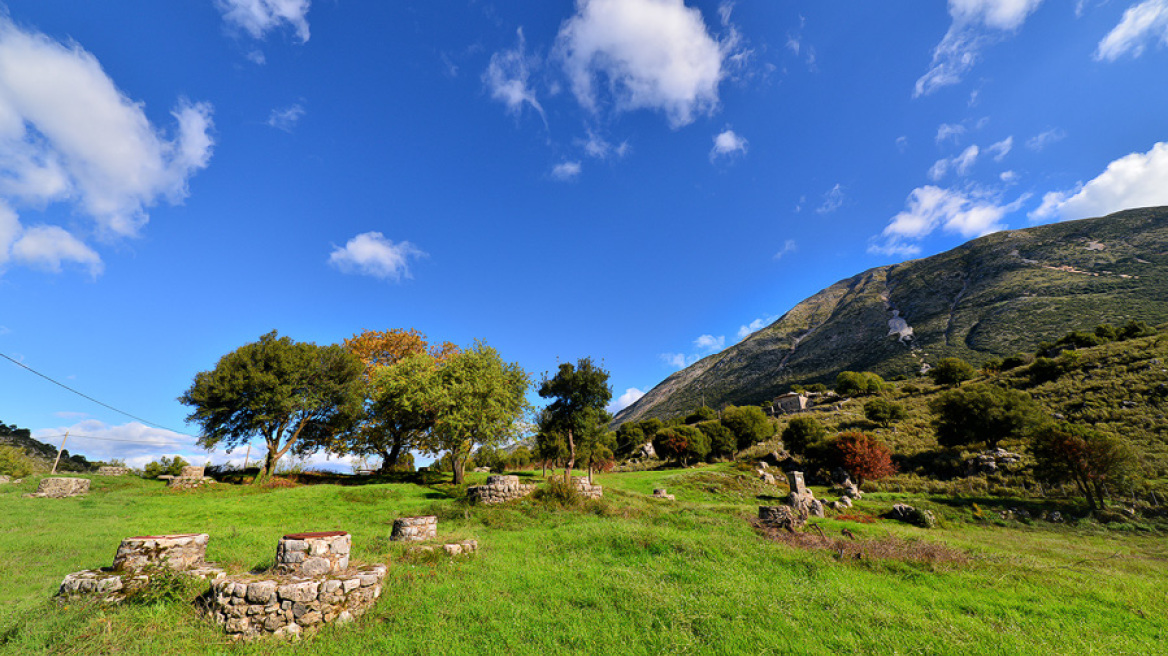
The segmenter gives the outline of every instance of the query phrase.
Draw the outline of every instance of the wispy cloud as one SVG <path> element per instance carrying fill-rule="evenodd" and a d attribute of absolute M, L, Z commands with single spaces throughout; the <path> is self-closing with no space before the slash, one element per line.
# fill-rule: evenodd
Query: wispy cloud
<path fill-rule="evenodd" d="M 1168 142 L 1158 142 L 1147 153 L 1131 153 L 1110 163 L 1101 174 L 1085 184 L 1081 184 L 1069 191 L 1050 192 L 1045 195 L 1039 208 L 1028 214 L 1032 220 L 1064 220 L 1100 216 L 1124 209 L 1168 205 Z"/>
<path fill-rule="evenodd" d="M 342 247 L 335 247 L 328 260 L 329 264 L 343 273 L 363 275 L 396 282 L 412 277 L 409 266 L 411 260 L 428 255 L 407 240 L 397 243 L 385 238 L 381 232 L 368 232 L 359 234 L 350 240 Z"/>
<path fill-rule="evenodd" d="M 1030 150 L 1036 151 L 1042 151 L 1047 147 L 1062 140 L 1066 137 L 1066 133 L 1062 129 L 1052 128 L 1041 133 L 1027 140 L 1026 145 Z"/>
<path fill-rule="evenodd" d="M 551 175 L 553 179 L 561 181 L 568 181 L 576 179 L 582 171 L 582 164 L 578 161 L 566 161 L 555 165 L 551 171 Z"/>
<path fill-rule="evenodd" d="M 754 333 L 768 326 L 776 321 L 779 317 L 775 315 L 762 318 L 757 318 L 748 324 L 740 326 L 737 333 L 738 339 L 741 340 Z"/>
<path fill-rule="evenodd" d="M 284 108 L 273 109 L 267 122 L 268 126 L 290 133 L 305 113 L 305 109 L 298 103 Z"/>
<path fill-rule="evenodd" d="M 1146 0 L 1127 8 L 1120 22 L 1099 42 L 1094 58 L 1103 61 L 1114 61 L 1125 55 L 1130 55 L 1134 58 L 1140 57 L 1150 43 L 1158 41 L 1161 46 L 1168 45 L 1168 0 Z"/>
<path fill-rule="evenodd" d="M 494 53 L 482 78 L 493 99 L 503 103 L 511 114 L 519 116 L 525 106 L 530 106 L 539 115 L 546 125 L 546 117 L 543 108 L 530 85 L 531 70 L 539 64 L 539 60 L 526 54 L 524 31 L 520 27 L 517 31 L 517 44 L 515 48 Z"/>
<path fill-rule="evenodd" d="M 718 158 L 728 158 L 735 155 L 744 155 L 747 151 L 748 143 L 746 139 L 742 137 L 729 128 L 714 136 L 714 144 L 709 154 L 709 158 L 711 162 L 715 162 Z"/>
<path fill-rule="evenodd" d="M 215 0 L 216 5 L 223 15 L 225 21 L 234 28 L 242 29 L 255 39 L 264 39 L 270 32 L 285 27 L 293 28 L 298 40 L 302 43 L 309 41 L 310 31 L 306 16 L 310 8 L 310 0 Z"/>
<path fill-rule="evenodd" d="M 1005 229 L 1003 219 L 1010 212 L 1017 211 L 1028 195 L 1004 205 L 992 192 L 974 192 L 943 188 L 929 185 L 912 190 L 908 198 L 906 209 L 894 216 L 878 238 L 869 247 L 869 253 L 889 255 L 910 256 L 921 252 L 917 241 L 939 229 L 945 232 L 958 234 L 964 237 L 974 237 Z"/>
<path fill-rule="evenodd" d="M 610 413 L 616 414 L 627 407 L 631 405 L 644 396 L 645 392 L 635 388 L 629 388 L 609 405 L 607 409 Z"/>
<path fill-rule="evenodd" d="M 824 201 L 815 211 L 820 214 L 828 214 L 837 210 L 842 207 L 846 199 L 842 185 L 838 183 L 824 194 Z"/>
<path fill-rule="evenodd" d="M 794 239 L 786 239 L 784 242 L 782 247 L 774 254 L 773 259 L 776 260 L 780 260 L 785 256 L 796 251 L 798 247 Z"/>

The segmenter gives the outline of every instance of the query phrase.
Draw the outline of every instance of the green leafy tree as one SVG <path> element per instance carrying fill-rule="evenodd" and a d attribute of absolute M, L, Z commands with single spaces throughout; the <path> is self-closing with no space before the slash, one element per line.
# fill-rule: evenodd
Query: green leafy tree
<path fill-rule="evenodd" d="M 887 428 L 894 423 L 903 419 L 905 414 L 903 406 L 885 398 L 877 398 L 867 401 L 863 407 L 865 416 L 868 420 Z"/>
<path fill-rule="evenodd" d="M 506 461 L 508 468 L 515 470 L 523 468 L 527 466 L 532 462 L 533 456 L 530 450 L 527 446 L 520 445 L 510 452 L 507 457 Z"/>
<path fill-rule="evenodd" d="M 844 371 L 837 374 L 835 389 L 837 394 L 848 397 L 878 393 L 883 390 L 884 383 L 883 379 L 875 373 L 869 372 L 862 372 Z"/>
<path fill-rule="evenodd" d="M 719 420 L 700 422 L 696 427 L 708 438 L 710 445 L 709 456 L 729 458 L 734 456 L 738 449 L 738 440 L 736 435 Z"/>
<path fill-rule="evenodd" d="M 706 421 L 713 420 L 718 418 L 718 413 L 707 406 L 702 406 L 686 417 L 684 421 L 685 425 L 691 425 Z"/>
<path fill-rule="evenodd" d="M 984 443 L 988 449 L 995 449 L 1002 440 L 1025 438 L 1042 420 L 1038 407 L 1026 393 L 990 385 L 976 385 L 947 391 L 932 401 L 929 407 L 934 415 L 933 421 L 938 441 L 942 446 L 953 447 Z"/>
<path fill-rule="evenodd" d="M 810 447 L 824 440 L 827 434 L 826 430 L 820 422 L 813 417 L 797 416 L 790 419 L 780 435 L 785 448 L 792 453 L 799 454 L 805 454 Z"/>
<path fill-rule="evenodd" d="M 1149 336 L 1157 334 L 1157 330 L 1145 322 L 1136 320 L 1130 320 L 1118 330 L 1120 340 L 1126 340 Z"/>
<path fill-rule="evenodd" d="M 521 419 L 529 408 L 525 396 L 530 383 L 528 374 L 516 363 L 505 363 L 495 349 L 480 341 L 470 348 L 439 362 L 433 376 L 420 378 L 420 384 L 414 391 L 418 403 L 433 406 L 437 416 L 434 427 L 418 439 L 418 447 L 429 454 L 445 453 L 449 456 L 454 484 L 463 484 L 465 465 L 476 445 L 498 445 L 516 438 L 522 430 Z M 418 354 L 410 357 L 437 359 L 428 354 Z"/>
<path fill-rule="evenodd" d="M 176 455 L 173 459 L 164 456 L 158 461 L 151 462 L 144 466 L 143 471 L 143 478 L 156 479 L 160 476 L 164 475 L 177 476 L 181 475 L 183 468 L 191 465 L 180 456 Z"/>
<path fill-rule="evenodd" d="M 0 474 L 6 475 L 17 479 L 21 479 L 31 474 L 34 470 L 34 462 L 27 455 L 23 449 L 15 446 L 0 446 Z"/>
<path fill-rule="evenodd" d="M 742 450 L 771 437 L 775 434 L 775 425 L 761 408 L 756 406 L 727 406 L 722 412 L 721 423 L 729 429 L 736 437 L 738 450 Z"/>
<path fill-rule="evenodd" d="M 1036 431 L 1031 442 L 1031 451 L 1035 458 L 1036 473 L 1045 480 L 1056 482 L 1073 481 L 1087 500 L 1093 510 L 1105 508 L 1105 497 L 1109 486 L 1118 486 L 1133 479 L 1138 474 L 1138 463 L 1130 447 L 1117 436 L 1067 423 L 1045 425 Z"/>
<path fill-rule="evenodd" d="M 611 388 L 608 384 L 609 373 L 595 365 L 590 358 L 580 358 L 576 364 L 561 363 L 554 378 L 544 374 L 538 393 L 542 398 L 553 399 L 543 414 L 544 424 L 540 430 L 565 435 L 568 447 L 568 460 L 565 472 L 565 482 L 570 482 L 571 471 L 575 464 L 579 450 L 593 453 L 597 450 L 595 443 L 603 439 L 606 432 L 605 427 L 611 420 L 611 416 L 605 409 L 612 397 Z M 592 468 L 590 464 L 588 477 L 591 482 Z"/>
<path fill-rule="evenodd" d="M 198 443 L 209 450 L 223 445 L 229 451 L 260 435 L 267 445 L 267 453 L 257 483 L 272 474 L 279 459 L 295 446 L 297 454 L 306 454 L 330 445 L 332 440 L 352 429 L 362 413 L 363 392 L 361 378 L 363 367 L 360 360 L 337 345 L 320 346 L 307 342 L 296 342 L 273 331 L 254 342 L 243 346 L 222 357 L 213 370 L 197 373 L 192 385 L 178 400 L 194 409 L 186 421 L 198 424 L 202 432 Z"/>
<path fill-rule="evenodd" d="M 646 442 L 644 432 L 640 423 L 626 422 L 619 426 L 615 432 L 616 442 L 616 452 L 619 456 L 626 457 L 632 454 L 633 450 Z"/>
<path fill-rule="evenodd" d="M 710 440 L 703 432 L 693 426 L 679 425 L 664 428 L 657 432 L 653 441 L 654 449 L 664 458 L 674 460 L 686 467 L 691 460 L 703 460 L 710 451 Z"/>
<path fill-rule="evenodd" d="M 934 367 L 929 370 L 928 374 L 937 385 L 956 386 L 975 377 L 976 371 L 972 365 L 962 359 L 954 357 L 942 358 Z"/>

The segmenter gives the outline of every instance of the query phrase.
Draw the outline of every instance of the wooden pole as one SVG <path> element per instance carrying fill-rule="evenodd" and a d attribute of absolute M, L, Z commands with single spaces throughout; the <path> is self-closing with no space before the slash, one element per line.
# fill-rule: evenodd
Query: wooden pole
<path fill-rule="evenodd" d="M 246 470 L 250 454 L 250 451 L 251 445 L 249 442 L 247 446 L 247 451 L 245 455 L 245 462 L 243 468 L 244 472 Z"/>
<path fill-rule="evenodd" d="M 67 430 L 58 449 L 58 453 L 54 462 L 53 469 L 52 467 L 51 475 L 55 475 L 63 450 L 64 445 L 69 433 Z"/>

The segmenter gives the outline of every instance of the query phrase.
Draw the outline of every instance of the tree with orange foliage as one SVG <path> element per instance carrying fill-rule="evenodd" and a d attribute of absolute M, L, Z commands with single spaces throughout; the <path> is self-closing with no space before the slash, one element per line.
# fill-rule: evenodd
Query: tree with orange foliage
<path fill-rule="evenodd" d="M 394 329 L 385 331 L 367 330 L 344 341 L 344 348 L 361 360 L 365 367 L 363 377 L 365 385 L 365 415 L 358 429 L 352 433 L 346 441 L 335 446 L 333 451 L 381 458 L 381 472 L 387 472 L 397 465 L 400 457 L 416 446 L 418 438 L 431 429 L 435 420 L 434 413 L 413 403 L 405 402 L 394 386 L 377 384 L 379 372 L 387 372 L 412 356 L 427 354 L 438 364 L 459 353 L 459 347 L 449 342 L 430 345 L 424 335 L 413 329 Z"/>
<path fill-rule="evenodd" d="M 850 475 L 855 477 L 858 485 L 865 480 L 876 480 L 895 473 L 897 469 L 891 458 L 891 452 L 885 444 L 865 433 L 852 431 L 839 434 L 835 440 L 833 445 L 841 465 Z"/>

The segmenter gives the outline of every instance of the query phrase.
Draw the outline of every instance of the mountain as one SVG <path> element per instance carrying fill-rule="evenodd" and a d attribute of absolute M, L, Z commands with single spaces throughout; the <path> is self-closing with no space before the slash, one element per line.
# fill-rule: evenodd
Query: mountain
<path fill-rule="evenodd" d="M 1101 323 L 1121 324 L 1133 319 L 1155 324 L 1168 321 L 1168 207 L 1129 210 L 1106 216 L 990 234 L 935 256 L 875 268 L 838 282 L 796 305 L 773 324 L 747 337 L 743 341 L 671 375 L 635 403 L 618 413 L 613 424 L 653 417 L 666 418 L 705 405 L 758 403 L 771 399 L 795 383 L 832 383 L 840 370 L 873 371 L 886 378 L 918 376 L 923 366 L 946 357 L 959 357 L 977 365 L 993 358 L 1031 351 L 1042 341 L 1052 341 L 1072 330 L 1090 328 Z"/>
<path fill-rule="evenodd" d="M 51 468 L 57 454 L 57 447 L 39 441 L 31 437 L 31 433 L 28 429 L 6 424 L 0 420 L 0 446 L 9 446 L 18 448 L 39 467 L 47 471 Z M 58 471 L 85 472 L 92 468 L 88 460 L 82 455 L 71 455 L 67 449 L 61 452 L 61 459 L 58 465 Z"/>

